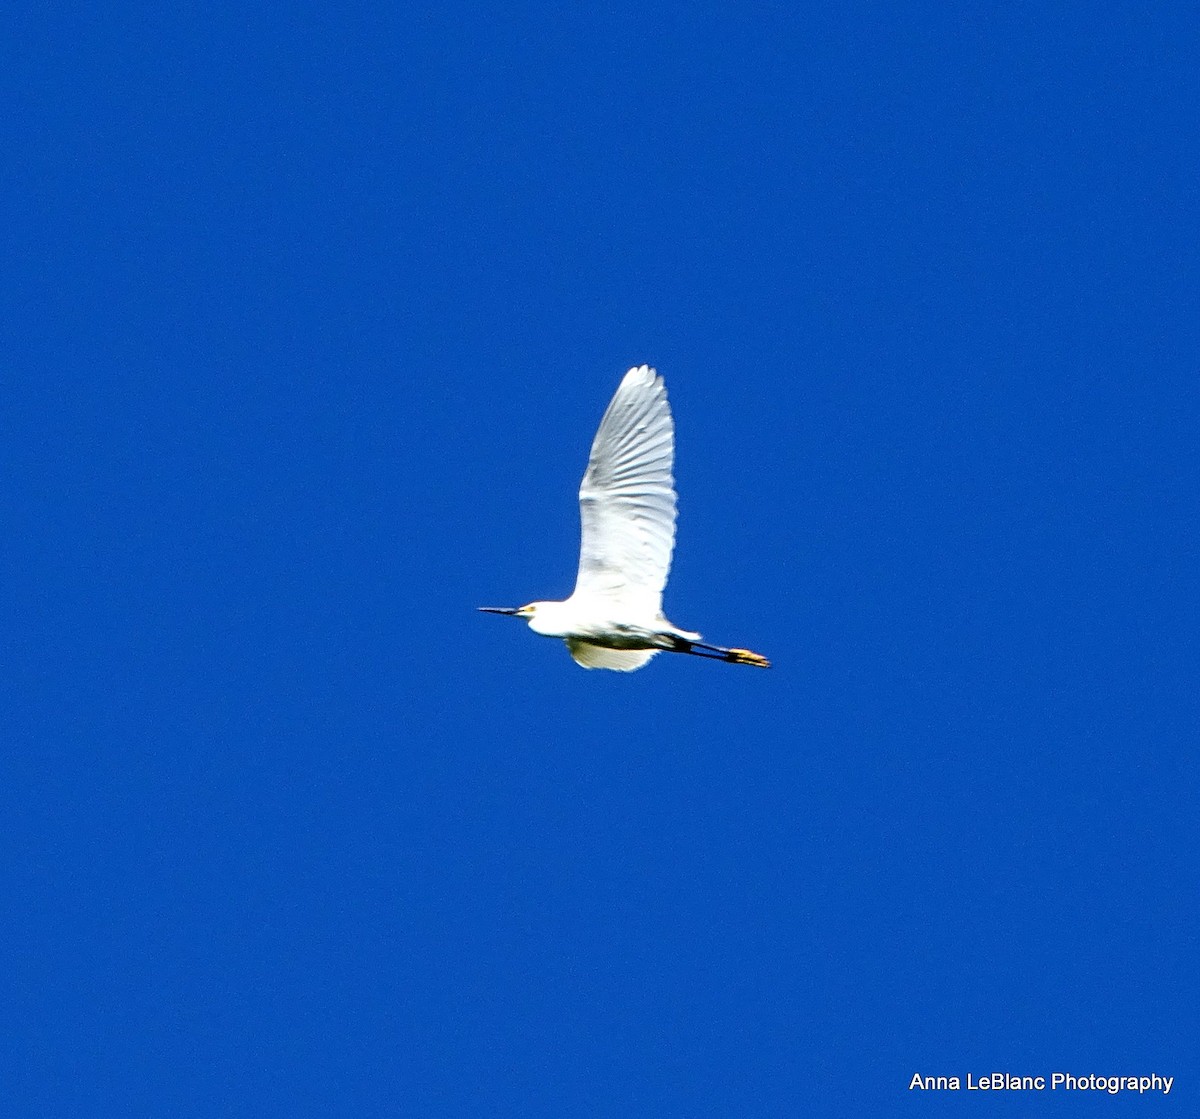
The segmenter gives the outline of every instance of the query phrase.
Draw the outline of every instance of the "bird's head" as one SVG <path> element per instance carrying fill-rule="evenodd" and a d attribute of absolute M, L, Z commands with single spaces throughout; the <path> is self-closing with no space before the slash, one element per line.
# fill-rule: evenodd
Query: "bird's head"
<path fill-rule="evenodd" d="M 560 602 L 547 602 L 539 601 L 515 608 L 479 607 L 480 611 L 524 618 L 535 632 L 553 635 L 560 635 L 561 609 L 556 612 L 556 608 L 561 608 L 564 604 Z"/>

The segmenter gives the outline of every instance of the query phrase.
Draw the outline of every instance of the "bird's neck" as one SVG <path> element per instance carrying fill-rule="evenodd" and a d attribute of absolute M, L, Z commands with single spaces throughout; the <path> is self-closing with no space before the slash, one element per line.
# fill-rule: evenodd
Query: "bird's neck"
<path fill-rule="evenodd" d="M 548 636 L 561 637 L 568 635 L 571 631 L 568 604 L 564 601 L 545 601 L 536 603 L 536 611 L 528 621 L 530 629 L 539 634 Z"/>

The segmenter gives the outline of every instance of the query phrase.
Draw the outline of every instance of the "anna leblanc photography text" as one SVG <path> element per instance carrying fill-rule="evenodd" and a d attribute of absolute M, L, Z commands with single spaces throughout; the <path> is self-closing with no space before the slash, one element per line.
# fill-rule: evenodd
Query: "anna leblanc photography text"
<path fill-rule="evenodd" d="M 1157 1074 L 1138 1076 L 1099 1076 L 1094 1074 L 1082 1076 L 1059 1072 L 1055 1072 L 1047 1076 L 1019 1076 L 1006 1073 L 994 1073 L 977 1077 L 969 1072 L 963 1079 L 958 1076 L 930 1076 L 914 1073 L 909 1084 L 909 1090 L 1009 1090 L 1042 1091 L 1047 1090 L 1100 1091 L 1115 1095 L 1121 1092 L 1159 1092 L 1167 1096 L 1173 1087 L 1174 1077 Z"/>

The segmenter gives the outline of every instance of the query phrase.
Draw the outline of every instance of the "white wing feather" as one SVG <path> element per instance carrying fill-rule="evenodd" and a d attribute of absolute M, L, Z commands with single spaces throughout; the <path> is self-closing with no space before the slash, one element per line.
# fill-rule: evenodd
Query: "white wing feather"
<path fill-rule="evenodd" d="M 673 476 L 674 428 L 663 382 L 648 365 L 628 370 L 603 417 L 594 440 L 580 492 L 581 524 L 581 554 L 574 595 L 610 599 L 654 617 L 661 611 L 661 595 L 670 567 L 675 535 L 676 499 Z"/>
<path fill-rule="evenodd" d="M 639 669 L 657 654 L 657 650 L 627 650 L 611 649 L 575 639 L 567 639 L 566 643 L 573 659 L 582 666 L 589 669 L 602 668 L 619 671 L 633 671 Z"/>

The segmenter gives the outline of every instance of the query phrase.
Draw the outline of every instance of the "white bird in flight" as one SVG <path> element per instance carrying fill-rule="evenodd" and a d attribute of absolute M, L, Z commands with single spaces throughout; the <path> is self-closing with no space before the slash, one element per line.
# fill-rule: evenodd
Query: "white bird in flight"
<path fill-rule="evenodd" d="M 662 613 L 661 598 L 671 564 L 677 516 L 673 474 L 674 426 L 662 378 L 645 365 L 627 371 L 599 425 L 580 490 L 581 548 L 576 587 L 565 601 L 537 601 L 518 608 L 480 607 L 481 611 L 525 618 L 534 633 L 563 639 L 575 661 L 583 667 L 628 671 L 639 669 L 660 651 L 684 653 L 741 664 L 769 667 L 767 658 L 745 649 L 702 644 L 701 634 L 676 628 Z"/>

